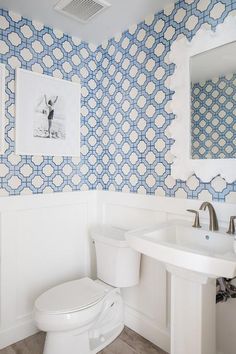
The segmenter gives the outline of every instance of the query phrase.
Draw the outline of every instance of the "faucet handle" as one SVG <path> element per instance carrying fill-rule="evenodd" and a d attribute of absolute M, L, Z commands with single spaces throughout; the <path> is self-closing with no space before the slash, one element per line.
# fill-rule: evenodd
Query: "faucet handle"
<path fill-rule="evenodd" d="M 235 225 L 234 221 L 236 218 L 236 216 L 231 216 L 230 218 L 229 227 L 227 233 L 232 235 L 235 234 Z"/>
<path fill-rule="evenodd" d="M 195 210 L 191 209 L 187 209 L 187 211 L 195 214 L 195 219 L 193 224 L 192 227 L 197 228 L 201 228 L 200 223 L 199 212 Z"/>

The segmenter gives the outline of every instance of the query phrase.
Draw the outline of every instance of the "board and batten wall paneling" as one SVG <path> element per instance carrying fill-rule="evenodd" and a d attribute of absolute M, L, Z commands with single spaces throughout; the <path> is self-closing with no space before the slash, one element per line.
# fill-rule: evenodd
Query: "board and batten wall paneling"
<path fill-rule="evenodd" d="M 171 289 L 169 276 L 162 264 L 148 257 L 142 256 L 140 282 L 138 286 L 122 290 L 125 302 L 125 317 L 126 325 L 168 352 L 170 351 L 170 332 L 169 328 L 170 318 L 170 295 Z M 126 229 L 131 229 L 153 225 L 166 221 L 176 219 L 184 219 L 193 222 L 193 216 L 185 210 L 192 209 L 198 210 L 203 201 L 186 199 L 170 198 L 154 196 L 140 195 L 132 193 L 123 193 L 100 191 L 98 194 L 98 219 L 107 224 Z M 217 354 L 235 354 L 236 340 L 235 317 L 236 319 L 236 300 L 232 300 L 224 304 L 217 304 Z M 214 202 L 213 204 L 218 217 L 220 227 L 226 232 L 230 215 L 235 215 L 235 204 Z M 200 217 L 201 223 L 209 224 L 209 215 L 207 211 L 200 211 Z"/>
<path fill-rule="evenodd" d="M 57 195 L 15 197 L 11 198 L 10 203 L 8 198 L 1 200 L 0 206 L 1 220 L 1 286 L 0 307 L 1 311 L 0 320 L 0 349 L 37 331 L 32 320 L 32 310 L 35 299 L 44 291 L 63 282 L 90 275 L 90 241 L 88 235 L 89 224 L 93 223 L 94 214 L 93 207 L 96 195 L 89 192 L 72 193 L 64 193 Z"/>
<path fill-rule="evenodd" d="M 127 229 L 142 227 L 177 218 L 183 218 L 192 222 L 192 215 L 186 212 L 188 208 L 199 209 L 201 202 L 197 200 L 189 200 L 124 193 L 97 191 L 88 191 L 69 193 L 57 193 L 45 195 L 24 196 L 0 199 L 0 349 L 30 335 L 36 331 L 32 318 L 32 308 L 35 297 L 48 288 L 64 281 L 90 275 L 95 279 L 96 273 L 95 250 L 89 235 L 89 229 L 92 224 L 103 223 Z M 140 282 L 138 286 L 122 290 L 125 302 L 125 321 L 127 325 L 168 352 L 170 335 L 169 330 L 169 309 L 170 287 L 168 274 L 162 264 L 148 257 L 142 256 Z M 217 354 L 235 354 L 236 340 L 235 320 L 236 316 L 236 303 L 234 299 L 224 304 L 217 305 Z M 220 226 L 227 228 L 229 216 L 235 214 L 235 204 L 214 203 Z M 208 212 L 201 211 L 201 223 L 208 223 Z"/>

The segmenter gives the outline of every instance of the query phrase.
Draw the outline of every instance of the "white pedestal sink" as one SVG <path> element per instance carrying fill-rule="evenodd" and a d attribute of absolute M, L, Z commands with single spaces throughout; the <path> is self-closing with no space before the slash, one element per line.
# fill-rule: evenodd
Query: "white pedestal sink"
<path fill-rule="evenodd" d="M 215 326 L 216 296 L 216 278 L 220 277 L 233 278 L 236 274 L 236 256 L 233 250 L 233 237 L 226 234 L 225 231 L 219 232 L 209 232 L 205 226 L 200 229 L 193 229 L 188 223 L 181 221 L 174 221 L 154 227 L 127 232 L 126 235 L 129 245 L 139 252 L 163 262 L 166 266 L 167 270 L 171 273 L 171 354 L 216 354 Z"/>

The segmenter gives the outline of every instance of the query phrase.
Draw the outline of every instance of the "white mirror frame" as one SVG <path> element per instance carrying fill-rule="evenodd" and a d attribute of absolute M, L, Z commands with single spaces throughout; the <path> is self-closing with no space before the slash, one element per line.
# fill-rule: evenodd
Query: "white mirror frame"
<path fill-rule="evenodd" d="M 175 141 L 171 149 L 171 153 L 175 156 L 172 166 L 172 176 L 177 179 L 186 180 L 194 174 L 204 182 L 209 182 L 215 177 L 219 175 L 230 183 L 236 181 L 236 159 L 191 159 L 191 99 L 190 58 L 193 56 L 229 43 L 236 41 L 236 18 L 230 15 L 223 24 L 218 25 L 215 32 L 209 29 L 201 28 L 196 34 L 190 42 L 184 36 L 173 43 L 170 54 L 170 61 L 176 65 L 175 71 L 170 82 L 170 89 L 175 92 L 173 96 L 171 105 L 172 111 L 176 116 L 170 126 L 170 130 L 171 136 Z"/>
<path fill-rule="evenodd" d="M 5 150 L 6 150 L 5 141 L 5 117 L 5 74 L 6 76 L 5 70 L 5 66 L 4 64 L 0 64 L 0 154 L 4 154 Z"/>

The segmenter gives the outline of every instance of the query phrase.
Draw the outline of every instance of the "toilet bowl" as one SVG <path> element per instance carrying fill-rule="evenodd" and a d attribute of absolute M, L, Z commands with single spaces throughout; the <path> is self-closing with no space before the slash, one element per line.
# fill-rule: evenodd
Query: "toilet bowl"
<path fill-rule="evenodd" d="M 106 226 L 99 226 L 91 230 L 91 235 L 95 243 L 98 273 L 98 279 L 94 281 L 88 277 L 64 283 L 50 289 L 41 295 L 35 302 L 34 313 L 34 317 L 37 327 L 41 330 L 47 332 L 44 350 L 44 354 L 95 354 L 101 350 L 109 344 L 120 334 L 124 327 L 124 309 L 123 300 L 120 291 L 120 287 L 124 287 L 136 285 L 139 280 L 140 255 L 128 247 L 127 243 L 124 238 L 124 231 Z"/>

